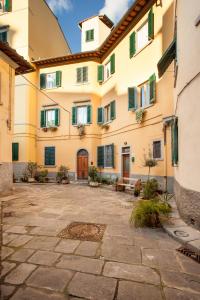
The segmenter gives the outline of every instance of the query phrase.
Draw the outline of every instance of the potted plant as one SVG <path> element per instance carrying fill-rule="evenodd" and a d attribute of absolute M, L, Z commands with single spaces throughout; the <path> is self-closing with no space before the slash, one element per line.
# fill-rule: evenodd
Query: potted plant
<path fill-rule="evenodd" d="M 69 176 L 69 172 L 68 174 L 69 168 L 63 165 L 62 164 L 59 168 L 58 172 L 57 173 L 56 179 L 57 183 L 62 184 L 68 184 L 70 183 Z"/>
<path fill-rule="evenodd" d="M 90 166 L 89 169 L 89 185 L 92 187 L 97 187 L 99 186 L 98 177 L 98 171 L 96 167 L 94 166 Z"/>
<path fill-rule="evenodd" d="M 144 166 L 148 168 L 148 181 L 150 177 L 150 174 L 151 168 L 155 167 L 157 165 L 157 161 L 154 159 L 150 149 L 149 150 L 148 155 L 147 157 L 145 153 L 144 156 Z"/>
<path fill-rule="evenodd" d="M 79 136 L 84 136 L 85 134 L 85 125 L 83 124 L 79 124 L 78 123 L 77 128 L 79 132 Z"/>
<path fill-rule="evenodd" d="M 47 182 L 48 180 L 47 175 L 48 177 L 48 171 L 49 170 L 46 169 L 42 170 L 37 173 L 35 178 L 38 182 L 43 183 Z"/>
<path fill-rule="evenodd" d="M 137 110 L 136 111 L 136 121 L 139 125 L 140 124 L 142 123 L 145 112 L 145 110 L 143 109 L 139 109 Z"/>
<path fill-rule="evenodd" d="M 32 161 L 28 162 L 27 168 L 28 182 L 30 183 L 35 182 L 35 177 L 37 170 L 37 163 L 31 162 Z"/>

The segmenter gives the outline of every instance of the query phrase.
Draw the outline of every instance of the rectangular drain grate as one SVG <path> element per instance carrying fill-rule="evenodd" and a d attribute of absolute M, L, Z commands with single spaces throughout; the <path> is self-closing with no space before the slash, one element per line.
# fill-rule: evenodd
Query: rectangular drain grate
<path fill-rule="evenodd" d="M 181 247 L 177 249 L 177 251 L 185 255 L 186 256 L 191 258 L 197 262 L 200 263 L 200 255 L 199 255 L 195 252 L 191 250 L 184 247 Z"/>

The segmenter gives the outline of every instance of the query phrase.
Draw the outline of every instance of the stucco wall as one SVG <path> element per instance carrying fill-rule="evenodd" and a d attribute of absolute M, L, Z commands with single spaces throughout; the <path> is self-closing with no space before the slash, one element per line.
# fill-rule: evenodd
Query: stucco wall
<path fill-rule="evenodd" d="M 192 1 L 192 4 L 185 0 L 179 1 L 177 3 L 177 63 L 178 67 L 177 78 L 174 101 L 175 101 L 175 114 L 178 118 L 179 132 L 179 160 L 178 165 L 175 169 L 176 187 L 176 198 L 180 212 L 189 223 L 194 218 L 196 226 L 200 227 L 199 221 L 200 217 L 199 213 L 200 209 L 200 200 L 199 196 L 200 188 L 199 177 L 200 163 L 200 159 L 199 155 L 200 151 L 200 141 L 199 137 L 200 127 L 199 119 L 200 111 L 200 105 L 199 101 L 200 93 L 200 62 L 199 58 L 200 48 L 200 25 L 195 26 L 195 22 L 200 13 L 200 4 L 198 0 Z"/>

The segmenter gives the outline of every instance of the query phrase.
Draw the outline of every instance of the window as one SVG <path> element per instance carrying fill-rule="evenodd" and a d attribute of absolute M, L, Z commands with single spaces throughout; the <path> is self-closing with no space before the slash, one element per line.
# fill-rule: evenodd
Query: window
<path fill-rule="evenodd" d="M 92 119 L 91 112 L 92 108 L 91 105 L 86 105 L 84 106 L 76 106 L 72 108 L 72 125 L 78 125 L 83 124 L 83 125 L 87 124 L 91 124 Z"/>
<path fill-rule="evenodd" d="M 113 53 L 110 58 L 108 62 L 104 65 L 99 65 L 98 68 L 98 82 L 102 83 L 102 82 L 106 80 L 110 77 L 111 77 L 111 75 L 115 73 L 115 54 Z"/>
<path fill-rule="evenodd" d="M 52 89 L 52 88 L 56 87 L 56 73 L 50 73 L 46 75 L 46 89 Z"/>
<path fill-rule="evenodd" d="M 104 81 L 108 79 L 111 75 L 111 62 L 109 61 L 104 67 Z"/>
<path fill-rule="evenodd" d="M 148 44 L 148 42 L 154 39 L 154 16 L 153 9 L 151 8 L 148 15 L 148 19 L 138 30 L 131 33 L 129 37 L 129 55 L 131 59 L 134 55 Z"/>
<path fill-rule="evenodd" d="M 100 107 L 98 108 L 97 119 L 97 123 L 100 124 L 106 123 L 110 121 L 115 119 L 116 117 L 116 105 L 115 100 L 113 101 L 104 107 Z"/>
<path fill-rule="evenodd" d="M 94 29 L 90 30 L 87 30 L 86 33 L 86 42 L 89 42 L 94 40 Z"/>
<path fill-rule="evenodd" d="M 19 159 L 19 143 L 12 143 L 12 161 L 18 161 Z"/>
<path fill-rule="evenodd" d="M 103 146 L 99 146 L 97 149 L 97 166 L 101 168 L 114 168 L 114 144 L 110 144 L 110 145 Z"/>
<path fill-rule="evenodd" d="M 159 140 L 155 141 L 153 141 L 153 159 L 162 159 L 162 142 Z"/>
<path fill-rule="evenodd" d="M 77 68 L 77 83 L 83 83 L 88 82 L 88 67 L 84 67 L 80 68 Z"/>
<path fill-rule="evenodd" d="M 83 106 L 81 107 L 77 107 L 77 124 L 83 124 L 83 125 L 87 124 L 87 106 Z"/>
<path fill-rule="evenodd" d="M 136 35 L 137 37 L 137 51 L 138 51 L 147 45 L 149 41 L 148 30 L 148 21 L 146 21 L 144 25 L 138 30 Z"/>
<path fill-rule="evenodd" d="M 150 86 L 149 82 L 147 82 L 145 83 L 139 87 L 140 89 L 140 107 L 142 107 L 142 108 L 147 106 L 150 105 Z"/>
<path fill-rule="evenodd" d="M 55 147 L 45 147 L 45 166 L 55 166 Z"/>
<path fill-rule="evenodd" d="M 4 28 L 5 29 L 1 29 L 0 27 L 0 40 L 1 42 L 5 42 L 5 44 L 8 40 L 8 30 Z"/>
<path fill-rule="evenodd" d="M 45 110 L 41 111 L 41 128 L 49 128 L 58 127 L 60 123 L 60 110 L 58 109 L 48 109 L 50 110 Z"/>
<path fill-rule="evenodd" d="M 43 89 L 51 89 L 61 87 L 62 76 L 62 72 L 61 71 L 57 71 L 55 72 L 44 74 L 40 74 L 40 88 Z"/>
<path fill-rule="evenodd" d="M 0 13 L 5 12 L 10 12 L 12 8 L 12 0 L 0 0 Z"/>
<path fill-rule="evenodd" d="M 104 107 L 104 123 L 106 123 L 110 121 L 111 119 L 110 113 L 111 111 L 111 105 L 110 104 Z"/>

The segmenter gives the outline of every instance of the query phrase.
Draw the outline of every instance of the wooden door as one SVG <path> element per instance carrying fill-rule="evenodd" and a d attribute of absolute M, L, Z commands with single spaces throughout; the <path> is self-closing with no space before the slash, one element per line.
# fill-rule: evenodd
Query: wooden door
<path fill-rule="evenodd" d="M 78 153 L 77 160 L 77 175 L 78 179 L 88 179 L 88 155 L 87 151 L 82 151 L 82 150 Z"/>
<path fill-rule="evenodd" d="M 130 176 L 130 154 L 125 154 L 121 155 L 123 156 L 123 170 L 122 174 L 123 172 L 123 177 L 125 177 L 129 178 Z"/>

